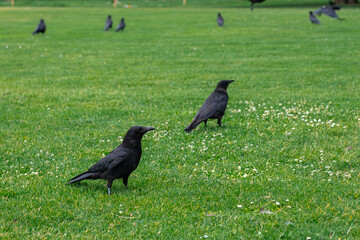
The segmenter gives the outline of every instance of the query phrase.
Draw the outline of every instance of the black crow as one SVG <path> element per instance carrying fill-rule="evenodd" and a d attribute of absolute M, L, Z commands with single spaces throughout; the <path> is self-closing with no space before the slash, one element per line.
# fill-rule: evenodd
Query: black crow
<path fill-rule="evenodd" d="M 110 191 L 112 184 L 115 179 L 122 178 L 124 184 L 127 188 L 128 179 L 130 175 L 137 167 L 140 161 L 141 156 L 142 152 L 141 144 L 141 140 L 144 134 L 155 129 L 154 127 L 133 126 L 127 132 L 121 145 L 116 148 L 106 156 L 96 163 L 85 172 L 80 174 L 73 178 L 69 180 L 68 184 L 78 182 L 87 179 L 102 179 L 107 180 L 108 193 L 110 196 Z"/>
<path fill-rule="evenodd" d="M 330 17 L 335 18 L 341 20 L 335 11 L 337 11 L 341 9 L 341 7 L 337 6 L 322 6 L 322 7 L 315 11 L 314 13 L 319 16 L 321 16 L 321 14 L 324 14 Z"/>
<path fill-rule="evenodd" d="M 111 27 L 112 28 L 113 21 L 112 20 L 111 15 L 109 15 L 106 21 L 104 31 L 108 31 Z"/>
<path fill-rule="evenodd" d="M 254 8 L 254 4 L 256 3 L 260 3 L 266 1 L 264 0 L 249 0 L 251 3 L 251 12 Z"/>
<path fill-rule="evenodd" d="M 218 13 L 217 22 L 219 27 L 222 27 L 224 23 L 224 20 L 222 16 L 221 17 L 221 13 Z"/>
<path fill-rule="evenodd" d="M 313 13 L 311 10 L 309 13 L 310 16 L 309 17 L 310 21 L 314 24 L 320 24 L 320 22 L 319 21 Z"/>
<path fill-rule="evenodd" d="M 119 24 L 116 29 L 116 31 L 122 30 L 123 31 L 126 25 L 125 24 L 124 18 L 121 18 L 121 20 Z"/>
<path fill-rule="evenodd" d="M 227 106 L 228 100 L 227 88 L 230 83 L 234 82 L 234 80 L 221 80 L 218 84 L 213 93 L 208 97 L 203 105 L 200 109 L 195 116 L 193 120 L 190 124 L 185 130 L 185 131 L 189 132 L 198 126 L 203 121 L 206 127 L 207 119 L 217 119 L 218 125 L 221 126 L 221 120 L 224 115 Z"/>
<path fill-rule="evenodd" d="M 40 19 L 40 21 L 35 30 L 32 34 L 34 35 L 40 33 L 44 34 L 46 30 L 46 26 L 44 20 L 42 19 Z"/>

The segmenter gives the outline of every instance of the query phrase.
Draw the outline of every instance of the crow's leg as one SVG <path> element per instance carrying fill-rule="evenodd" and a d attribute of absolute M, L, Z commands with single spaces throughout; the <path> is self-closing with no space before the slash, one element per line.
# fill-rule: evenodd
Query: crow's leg
<path fill-rule="evenodd" d="M 207 124 L 207 120 L 205 120 L 204 123 L 205 127 Z"/>
<path fill-rule="evenodd" d="M 217 122 L 219 126 L 223 126 L 221 124 L 222 117 L 224 116 L 219 116 Z"/>
<path fill-rule="evenodd" d="M 114 180 L 109 180 L 107 184 L 108 190 L 108 196 L 110 196 L 111 189 L 113 181 Z"/>
<path fill-rule="evenodd" d="M 124 177 L 123 178 L 123 182 L 126 188 L 128 189 L 127 185 L 128 181 L 128 179 L 129 175 Z"/>

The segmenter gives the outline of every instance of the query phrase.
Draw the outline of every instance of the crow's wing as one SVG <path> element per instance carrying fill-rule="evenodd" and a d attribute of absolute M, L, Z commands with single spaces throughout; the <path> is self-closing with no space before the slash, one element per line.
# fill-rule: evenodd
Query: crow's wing
<path fill-rule="evenodd" d="M 340 18 L 339 17 L 335 11 L 335 9 L 333 7 L 329 6 L 330 7 L 326 7 L 322 9 L 322 13 L 330 17 L 336 18 Z"/>
<path fill-rule="evenodd" d="M 217 22 L 219 26 L 223 26 L 224 22 L 223 18 L 219 17 L 217 18 Z"/>
<path fill-rule="evenodd" d="M 111 152 L 106 156 L 96 163 L 91 167 L 90 167 L 88 171 L 91 172 L 101 172 L 110 170 L 116 167 L 122 163 L 127 159 L 128 153 L 123 147 L 119 146 Z"/>
<path fill-rule="evenodd" d="M 221 94 L 214 92 L 207 99 L 194 118 L 194 119 L 205 120 L 210 118 L 215 117 L 222 113 L 226 110 L 228 100 L 228 96 L 225 94 Z"/>
<path fill-rule="evenodd" d="M 121 30 L 125 28 L 125 23 L 124 22 L 120 22 L 116 30 L 116 31 Z"/>
<path fill-rule="evenodd" d="M 36 28 L 34 32 L 36 33 L 39 32 L 41 25 L 41 23 L 39 23 Z"/>
<path fill-rule="evenodd" d="M 110 30 L 108 29 L 112 27 L 112 20 L 111 19 L 107 19 L 106 22 L 104 30 Z"/>
<path fill-rule="evenodd" d="M 320 8 L 315 11 L 314 10 L 314 14 L 319 15 L 317 16 L 321 16 L 323 9 L 324 8 L 326 7 L 324 6 Z"/>

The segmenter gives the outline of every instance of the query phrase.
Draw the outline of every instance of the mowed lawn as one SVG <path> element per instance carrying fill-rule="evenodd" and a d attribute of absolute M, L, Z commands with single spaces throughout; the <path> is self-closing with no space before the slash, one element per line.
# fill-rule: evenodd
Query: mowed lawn
<path fill-rule="evenodd" d="M 321 25 L 313 25 L 308 21 L 308 8 L 258 8 L 252 12 L 247 9 L 185 8 L 154 9 L 70 8 L 0 8 L 0 102 L 0 177 L 0 239 L 308 239 L 358 239 L 360 235 L 360 141 L 360 46 L 360 9 L 344 8 L 339 13 L 344 22 L 320 16 Z M 87 181 L 68 186 L 67 180 L 84 171 L 120 144 L 127 130 L 134 125 L 152 126 L 157 129 L 143 137 L 143 155 L 138 169 L 130 176 L 127 191 L 120 179 L 115 181 L 109 199 L 105 181 Z M 234 79 L 228 90 L 230 98 L 222 128 L 210 120 L 207 127 L 202 124 L 189 134 L 183 131 L 221 79 Z M 113 16 L 115 27 L 124 16 L 127 25 L 124 32 L 102 31 L 108 13 Z M 31 36 L 40 18 L 44 18 L 48 28 L 44 35 Z M 217 12 L 222 12 L 226 25 L 222 28 L 216 27 Z"/>

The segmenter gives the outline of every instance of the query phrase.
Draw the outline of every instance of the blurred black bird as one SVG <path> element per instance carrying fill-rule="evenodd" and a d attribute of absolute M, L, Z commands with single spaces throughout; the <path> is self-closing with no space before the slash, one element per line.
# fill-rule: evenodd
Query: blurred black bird
<path fill-rule="evenodd" d="M 219 27 L 222 27 L 224 23 L 224 20 L 222 16 L 221 17 L 221 13 L 218 13 L 217 22 Z"/>
<path fill-rule="evenodd" d="M 311 10 L 309 13 L 310 16 L 309 17 L 310 21 L 314 24 L 320 24 L 320 22 L 319 21 L 313 13 Z"/>
<path fill-rule="evenodd" d="M 260 3 L 266 1 L 264 0 L 249 0 L 251 3 L 251 12 L 254 8 L 254 4 L 256 3 Z"/>
<path fill-rule="evenodd" d="M 142 152 L 141 144 L 141 140 L 144 134 L 155 129 L 154 127 L 133 126 L 127 132 L 121 145 L 120 145 L 107 155 L 96 163 L 85 172 L 80 174 L 69 180 L 68 184 L 78 182 L 87 179 L 102 179 L 107 180 L 108 194 L 110 196 L 110 191 L 113 181 L 116 179 L 122 178 L 125 186 L 127 188 L 128 179 L 130 175 L 137 167 L 140 161 L 141 156 Z"/>
<path fill-rule="evenodd" d="M 40 19 L 40 21 L 35 30 L 32 34 L 34 35 L 40 33 L 44 34 L 46 30 L 46 26 L 44 20 L 42 19 Z"/>
<path fill-rule="evenodd" d="M 337 11 L 341 9 L 341 7 L 339 6 L 322 6 L 322 7 L 315 11 L 314 13 L 319 16 L 321 16 L 321 14 L 324 14 L 330 17 L 335 18 L 339 20 L 344 20 L 340 18 L 339 17 L 335 11 Z"/>
<path fill-rule="evenodd" d="M 116 29 L 116 31 L 122 30 L 123 31 L 126 25 L 125 24 L 124 18 L 121 18 L 121 20 L 119 24 Z"/>
<path fill-rule="evenodd" d="M 111 27 L 112 28 L 113 21 L 112 20 L 111 15 L 109 15 L 106 21 L 104 31 L 108 31 Z"/>
<path fill-rule="evenodd" d="M 221 120 L 224 115 L 227 106 L 228 100 L 227 88 L 230 83 L 234 82 L 234 80 L 221 80 L 217 85 L 213 93 L 208 97 L 203 105 L 200 109 L 195 116 L 193 120 L 190 124 L 185 130 L 185 131 L 189 132 L 198 126 L 203 121 L 206 127 L 207 119 L 217 119 L 218 126 L 221 126 Z"/>

